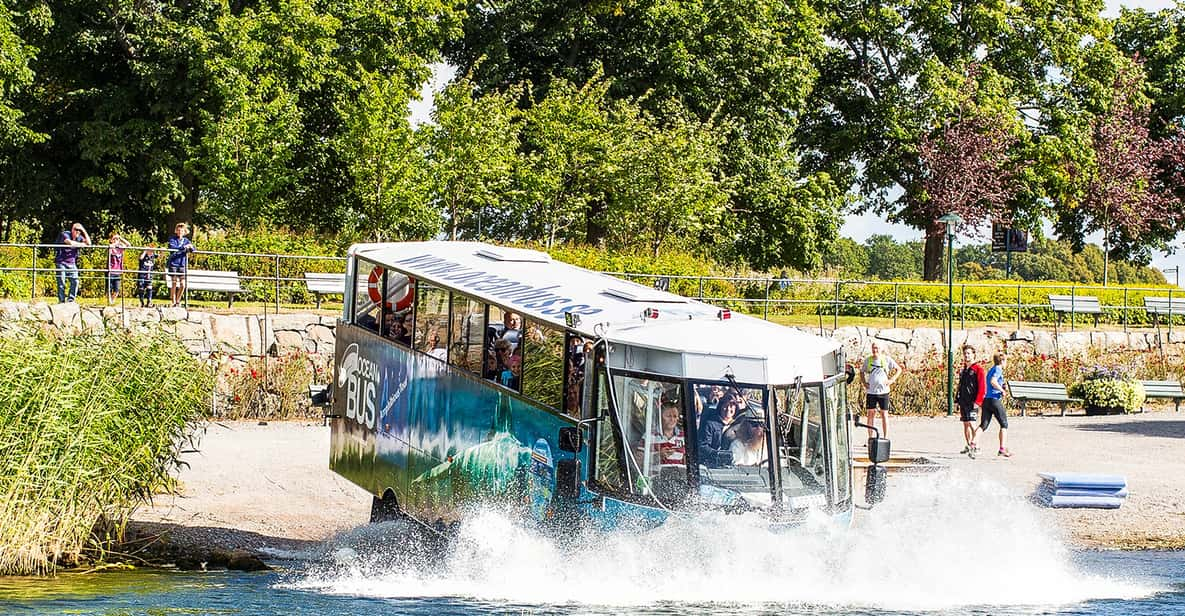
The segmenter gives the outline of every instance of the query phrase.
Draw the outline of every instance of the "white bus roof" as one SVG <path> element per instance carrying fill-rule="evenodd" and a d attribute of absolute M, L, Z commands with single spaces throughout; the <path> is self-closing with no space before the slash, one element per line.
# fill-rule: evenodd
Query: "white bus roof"
<path fill-rule="evenodd" d="M 353 255 L 405 272 L 415 278 L 446 286 L 485 301 L 519 311 L 524 315 L 562 327 L 566 325 L 565 311 L 579 315 L 580 323 L 572 328 L 590 336 L 602 335 L 608 340 L 680 353 L 767 359 L 769 371 L 785 374 L 793 366 L 810 365 L 816 373 L 819 359 L 839 347 L 835 341 L 736 313 L 723 321 L 718 307 L 558 261 L 541 252 L 473 242 L 419 242 L 359 244 L 350 247 Z M 646 309 L 657 310 L 658 318 L 643 319 Z M 804 374 L 795 368 L 790 374 Z"/>

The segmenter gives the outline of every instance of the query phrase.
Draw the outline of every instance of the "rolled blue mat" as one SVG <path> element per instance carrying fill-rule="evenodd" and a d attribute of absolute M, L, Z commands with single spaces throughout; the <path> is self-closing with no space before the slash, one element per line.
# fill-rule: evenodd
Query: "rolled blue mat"
<path fill-rule="evenodd" d="M 1042 501 L 1046 506 L 1054 508 L 1086 508 L 1109 509 L 1118 509 L 1122 504 L 1124 499 L 1115 497 L 1099 496 L 1062 496 L 1057 494 L 1042 498 Z"/>
<path fill-rule="evenodd" d="M 1043 483 L 1041 487 L 1042 493 L 1048 492 L 1050 495 L 1069 496 L 1103 496 L 1121 498 L 1125 498 L 1128 494 L 1128 489 L 1125 487 L 1119 489 L 1107 488 L 1102 489 L 1070 488 L 1057 488 L 1048 483 Z"/>
<path fill-rule="evenodd" d="M 1040 477 L 1053 484 L 1054 488 L 1097 489 L 1107 489 L 1118 490 L 1126 487 L 1126 480 L 1125 476 L 1076 473 L 1039 473 Z"/>

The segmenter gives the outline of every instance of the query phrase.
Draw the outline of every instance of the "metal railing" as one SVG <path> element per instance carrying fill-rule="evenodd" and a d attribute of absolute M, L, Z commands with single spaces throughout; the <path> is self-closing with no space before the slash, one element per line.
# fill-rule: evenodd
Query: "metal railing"
<path fill-rule="evenodd" d="M 895 328 L 905 320 L 912 326 L 927 322 L 944 322 L 949 316 L 964 329 L 971 323 L 1059 328 L 1063 320 L 1074 331 L 1084 314 L 1073 309 L 1063 315 L 1053 311 L 1048 295 L 1098 296 L 1102 310 L 1099 322 L 1124 328 L 1167 326 L 1171 333 L 1174 323 L 1185 314 L 1185 291 L 1163 287 L 1124 287 L 1046 283 L 955 283 L 955 302 L 947 306 L 947 283 L 762 277 L 640 274 L 624 272 L 605 272 L 618 277 L 782 322 L 817 326 L 820 332 L 841 327 L 842 322 L 888 321 Z M 190 269 L 238 272 L 244 290 L 240 301 L 271 304 L 277 313 L 286 308 L 306 309 L 315 303 L 305 281 L 304 272 L 344 272 L 345 257 L 259 253 L 197 251 L 189 256 Z M 60 244 L 0 244 L 0 295 L 17 300 L 22 289 L 31 301 L 54 297 L 54 252 Z M 103 297 L 107 275 L 107 245 L 79 247 L 79 274 L 87 297 Z M 149 247 L 136 246 L 125 249 L 121 303 L 127 302 L 137 274 L 136 257 Z M 1155 318 L 1140 301 L 1145 297 L 1168 298 L 1170 305 L 1180 304 L 1184 310 Z M 164 280 L 168 248 L 158 248 L 158 269 L 152 273 L 154 285 Z M 217 291 L 193 292 L 187 286 L 185 304 L 198 293 L 198 299 L 224 297 Z M 27 289 L 6 279 L 11 274 L 31 283 Z"/>
<path fill-rule="evenodd" d="M 250 253 L 198 250 L 188 255 L 187 270 L 236 271 L 243 290 L 240 298 L 249 302 L 265 302 L 273 304 L 277 313 L 285 306 L 302 308 L 314 305 L 304 277 L 305 272 L 343 273 L 346 259 L 342 257 L 264 253 Z M 22 275 L 31 283 L 26 290 L 30 301 L 55 297 L 57 267 L 55 263 L 55 252 L 62 245 L 0 243 L 0 276 L 11 273 Z M 167 262 L 170 250 L 160 247 L 132 246 L 124 249 L 123 267 L 119 272 L 122 290 L 120 296 L 121 305 L 128 301 L 138 276 L 146 274 L 154 289 L 164 282 L 163 293 L 153 293 L 158 298 L 168 298 Z M 107 279 L 114 272 L 107 268 L 108 245 L 77 246 L 80 296 L 101 298 L 107 294 Z M 146 273 L 138 268 L 138 256 L 151 248 L 157 255 L 156 268 Z M 222 296 L 220 291 L 192 291 L 186 283 L 184 302 L 187 306 L 195 294 L 204 297 Z M 13 292 L 13 285 L 0 278 L 0 294 L 11 299 L 24 299 Z"/>

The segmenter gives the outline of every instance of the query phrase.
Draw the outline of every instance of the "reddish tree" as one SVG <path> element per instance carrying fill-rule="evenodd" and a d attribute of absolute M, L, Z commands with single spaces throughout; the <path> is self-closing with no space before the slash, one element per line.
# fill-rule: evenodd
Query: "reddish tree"
<path fill-rule="evenodd" d="M 1177 228 L 1180 222 L 1178 209 L 1172 206 L 1172 186 L 1164 186 L 1165 181 L 1176 181 L 1173 171 L 1164 172 L 1166 166 L 1173 168 L 1172 157 L 1185 158 L 1180 144 L 1173 139 L 1156 140 L 1149 137 L 1149 102 L 1139 97 L 1144 83 L 1139 66 L 1135 65 L 1119 72 L 1115 79 L 1109 108 L 1092 122 L 1091 146 L 1094 164 L 1085 182 L 1081 203 L 1069 213 L 1078 238 L 1096 231 L 1102 231 L 1104 247 L 1104 286 L 1109 282 L 1109 258 L 1116 241 L 1128 242 L 1158 228 Z"/>
<path fill-rule="evenodd" d="M 1020 188 L 1011 152 L 1017 140 L 1002 117 L 978 113 L 973 104 L 977 73 L 974 67 L 969 73 L 958 115 L 922 139 L 919 145 L 921 162 L 924 175 L 922 183 L 927 199 L 920 210 L 932 221 L 948 213 L 956 213 L 976 229 L 983 221 L 1009 222 L 1011 217 L 1008 205 Z M 930 234 L 941 235 L 945 230 L 940 223 L 930 228 Z"/>

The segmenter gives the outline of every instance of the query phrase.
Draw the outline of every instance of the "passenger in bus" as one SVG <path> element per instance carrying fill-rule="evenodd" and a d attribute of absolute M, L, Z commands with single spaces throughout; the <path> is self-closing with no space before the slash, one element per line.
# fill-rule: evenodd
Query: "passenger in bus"
<path fill-rule="evenodd" d="M 397 341 L 409 347 L 412 347 L 413 321 L 413 316 L 412 312 L 409 308 L 399 317 L 400 321 L 400 333 L 396 338 Z"/>
<path fill-rule="evenodd" d="M 731 454 L 730 446 L 725 435 L 726 428 L 732 424 L 737 413 L 747 405 L 743 395 L 730 390 L 724 394 L 715 408 L 705 409 L 698 425 L 698 436 L 697 441 L 700 463 L 711 468 L 716 468 L 729 465 Z"/>
<path fill-rule="evenodd" d="M 757 466 L 766 462 L 768 458 L 765 423 L 759 413 L 752 409 L 748 409 L 736 419 L 732 425 L 726 430 L 725 437 L 731 440 L 729 447 L 732 454 L 732 461 L 735 466 Z"/>
<path fill-rule="evenodd" d="M 503 329 L 501 333 L 500 338 L 507 341 L 516 346 L 518 345 L 521 334 L 521 316 L 517 313 L 508 311 L 503 316 Z"/>
<path fill-rule="evenodd" d="M 518 390 L 519 370 L 521 366 L 520 356 L 514 353 L 513 345 L 505 339 L 499 339 L 494 345 L 492 356 L 487 357 L 485 377 L 507 387 Z"/>
<path fill-rule="evenodd" d="M 397 338 L 399 330 L 401 326 L 399 316 L 393 312 L 386 312 L 383 316 L 383 323 L 380 334 L 384 337 L 393 340 Z"/>
<path fill-rule="evenodd" d="M 577 336 L 571 336 L 568 357 L 568 364 L 566 372 L 565 393 L 565 411 L 570 415 L 575 416 L 579 415 L 585 375 L 585 364 L 587 356 L 585 352 L 585 344 L 582 338 Z"/>
<path fill-rule="evenodd" d="M 682 414 L 676 400 L 665 400 L 661 412 L 659 431 L 653 437 L 659 464 L 664 465 L 683 465 L 685 452 L 685 438 L 682 426 Z"/>

